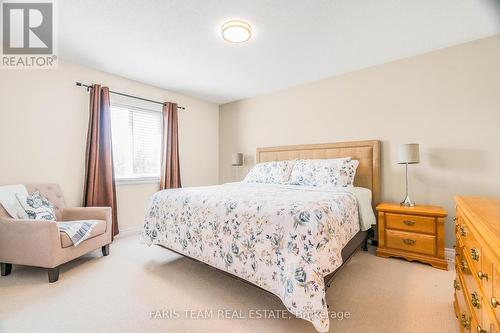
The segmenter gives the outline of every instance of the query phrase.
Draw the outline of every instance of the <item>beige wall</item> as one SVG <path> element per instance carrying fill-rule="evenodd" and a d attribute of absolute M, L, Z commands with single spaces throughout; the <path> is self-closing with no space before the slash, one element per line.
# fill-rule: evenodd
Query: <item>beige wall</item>
<path fill-rule="evenodd" d="M 416 142 L 421 144 L 421 164 L 411 167 L 411 193 L 413 200 L 419 203 L 443 205 L 453 217 L 453 198 L 454 194 L 500 196 L 500 35 L 441 50 L 330 78 L 267 95 L 222 105 L 220 109 L 220 182 L 235 180 L 239 171 L 232 169 L 230 165 L 231 152 L 243 152 L 250 166 L 253 162 L 256 147 L 267 146 L 372 139 L 379 139 L 383 141 L 382 162 L 382 199 L 399 202 L 404 196 L 404 168 L 397 163 L 397 148 L 400 143 Z M 446 226 L 446 246 L 451 247 L 454 241 L 451 217 Z"/>
<path fill-rule="evenodd" d="M 218 180 L 218 105 L 206 102 L 122 78 L 68 63 L 61 63 L 58 70 L 0 70 L 0 184 L 55 182 L 61 185 L 68 204 L 73 206 L 81 204 L 84 172 L 84 156 L 88 116 L 88 94 L 85 89 L 74 86 L 76 80 L 88 83 L 101 83 L 109 86 L 114 90 L 163 101 L 176 101 L 188 110 L 180 111 L 179 120 L 181 175 L 184 186 L 217 184 Z M 122 230 L 141 226 L 145 209 L 151 195 L 157 188 L 157 184 L 140 184 L 136 185 L 118 185 L 117 190 L 119 223 Z M 199 161 L 203 161 L 202 168 Z"/>
<path fill-rule="evenodd" d="M 218 109 L 217 105 L 72 64 L 62 62 L 58 70 L 14 71 L 0 70 L 0 184 L 50 182 L 60 183 L 69 205 L 80 205 L 82 191 L 84 150 L 88 116 L 88 95 L 85 90 L 74 86 L 75 81 L 103 83 L 116 90 L 160 100 L 173 100 L 186 107 L 187 111 L 180 111 L 181 171 L 184 186 L 208 185 L 242 178 L 253 162 L 256 147 L 265 146 L 367 139 L 383 140 L 383 199 L 397 201 L 402 198 L 404 187 L 403 168 L 395 163 L 398 143 L 417 142 L 421 144 L 422 164 L 412 167 L 412 197 L 417 202 L 444 205 L 453 216 L 453 194 L 500 195 L 500 69 L 500 35 L 446 49 L 330 78 L 272 94 L 223 105 Z M 149 196 L 157 190 L 155 184 L 118 185 L 117 191 L 121 229 L 140 227 Z M 243 170 L 230 168 L 230 154 L 239 151 L 245 152 L 247 163 Z M 447 247 L 453 243 L 451 222 L 447 227 Z"/>

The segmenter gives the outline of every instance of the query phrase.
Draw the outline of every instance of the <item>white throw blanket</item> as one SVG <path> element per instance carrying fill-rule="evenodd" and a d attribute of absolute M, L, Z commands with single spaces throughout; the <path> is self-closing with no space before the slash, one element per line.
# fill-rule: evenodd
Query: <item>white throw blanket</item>
<path fill-rule="evenodd" d="M 93 228 L 97 223 L 97 221 L 89 220 L 84 220 L 80 221 L 59 222 L 58 225 L 59 231 L 67 234 L 70 238 L 74 246 L 78 245 L 85 240 L 89 238 Z"/>

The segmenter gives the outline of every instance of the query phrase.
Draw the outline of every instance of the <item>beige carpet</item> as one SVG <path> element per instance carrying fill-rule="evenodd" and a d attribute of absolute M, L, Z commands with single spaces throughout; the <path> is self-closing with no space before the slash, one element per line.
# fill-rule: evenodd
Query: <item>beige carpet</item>
<path fill-rule="evenodd" d="M 198 263 L 180 257 L 159 247 L 148 247 L 140 243 L 138 234 L 117 239 L 112 245 L 110 256 L 102 258 L 99 251 L 62 266 L 59 282 L 48 285 L 45 269 L 14 266 L 11 276 L 0 277 L 0 332 L 288 332 L 315 332 L 311 323 L 298 319 L 238 319 L 239 312 L 231 315 L 236 319 L 217 319 L 218 309 L 235 309 L 248 318 L 250 310 L 265 309 L 285 309 L 277 298 Z M 452 283 L 454 275 L 452 271 L 445 272 L 425 265 L 396 259 L 383 259 L 366 252 L 359 252 L 337 276 L 332 286 L 328 291 L 330 310 L 350 312 L 350 319 L 332 320 L 330 332 L 458 332 L 452 306 Z M 206 310 L 204 319 L 187 319 L 184 310 Z M 177 319 L 150 319 L 153 310 L 164 310 L 164 316 L 179 314 Z M 210 309 L 213 313 L 210 319 Z"/>

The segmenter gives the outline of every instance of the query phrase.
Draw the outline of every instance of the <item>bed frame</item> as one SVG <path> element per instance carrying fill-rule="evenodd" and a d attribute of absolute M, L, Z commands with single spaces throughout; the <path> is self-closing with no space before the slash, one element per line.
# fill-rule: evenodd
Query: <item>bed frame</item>
<path fill-rule="evenodd" d="M 367 141 L 357 141 L 321 144 L 312 144 L 258 148 L 256 152 L 256 163 L 272 161 L 300 159 L 326 159 L 344 157 L 350 157 L 359 161 L 359 165 L 356 172 L 355 181 L 355 186 L 369 188 L 372 192 L 372 205 L 374 209 L 380 200 L 380 161 L 381 145 L 379 140 L 369 140 Z M 330 287 L 331 282 L 336 275 L 360 248 L 367 250 L 368 231 L 359 231 L 348 243 L 342 251 L 342 256 L 343 262 L 341 266 L 324 278 L 326 288 Z M 178 252 L 162 245 L 158 245 L 182 256 L 204 264 L 236 279 L 270 293 L 275 296 L 274 294 L 250 282 L 228 272 L 213 267 L 201 261 Z"/>

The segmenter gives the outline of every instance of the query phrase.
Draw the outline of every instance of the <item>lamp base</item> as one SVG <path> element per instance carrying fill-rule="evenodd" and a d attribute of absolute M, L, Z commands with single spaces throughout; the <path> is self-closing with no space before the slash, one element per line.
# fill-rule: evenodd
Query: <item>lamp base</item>
<path fill-rule="evenodd" d="M 411 200 L 409 196 L 407 195 L 404 200 L 400 203 L 401 206 L 410 207 L 414 207 L 415 205 Z"/>

